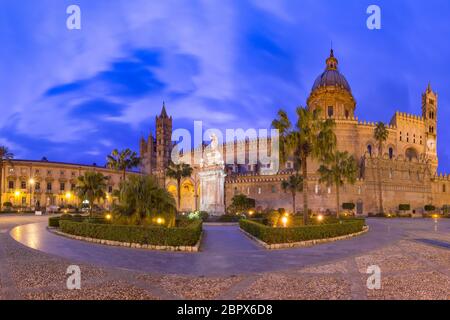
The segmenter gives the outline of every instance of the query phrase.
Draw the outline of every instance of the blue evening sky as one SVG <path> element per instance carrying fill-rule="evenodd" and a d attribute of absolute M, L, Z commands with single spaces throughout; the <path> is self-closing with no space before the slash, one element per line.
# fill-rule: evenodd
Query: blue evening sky
<path fill-rule="evenodd" d="M 321 73 L 332 42 L 343 74 L 347 77 L 357 101 L 357 116 L 363 120 L 389 122 L 396 110 L 420 114 L 422 93 L 429 82 L 439 94 L 439 140 L 440 172 L 450 171 L 450 2 L 446 0 L 413 1 L 409 0 L 382 1 L 374 0 L 153 0 L 0 0 L 0 145 L 6 145 L 20 158 L 39 159 L 46 155 L 48 160 L 103 164 L 106 156 L 113 148 L 130 147 L 137 151 L 139 138 L 154 129 L 154 116 L 160 112 L 163 99 L 174 118 L 174 127 L 192 129 L 194 120 L 203 120 L 205 128 L 267 128 L 280 106 L 292 112 L 297 105 L 304 105 L 315 78 Z M 382 10 L 382 30 L 369 31 L 366 26 L 366 9 L 371 4 L 378 4 Z M 66 29 L 66 8 L 72 4 L 80 5 L 82 13 L 82 31 Z"/>

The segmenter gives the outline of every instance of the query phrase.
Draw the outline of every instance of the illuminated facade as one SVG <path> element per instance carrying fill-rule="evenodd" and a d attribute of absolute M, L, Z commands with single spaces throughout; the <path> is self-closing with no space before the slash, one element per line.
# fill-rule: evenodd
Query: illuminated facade
<path fill-rule="evenodd" d="M 336 124 L 335 132 L 338 143 L 338 150 L 347 151 L 355 157 L 359 165 L 359 177 L 355 185 L 345 185 L 341 194 L 342 203 L 354 203 L 358 214 L 376 213 L 380 210 L 378 200 L 380 180 L 377 175 L 380 171 L 384 212 L 396 212 L 401 204 L 410 204 L 411 211 L 422 212 L 425 205 L 433 205 L 439 208 L 450 204 L 450 176 L 437 174 L 438 161 L 437 148 L 438 95 L 428 86 L 422 96 L 420 116 L 396 112 L 387 126 L 389 135 L 381 155 L 378 154 L 377 143 L 374 138 L 375 123 L 359 120 L 355 115 L 357 104 L 346 78 L 340 73 L 337 59 L 332 50 L 326 62 L 325 70 L 315 81 L 307 101 L 308 109 L 321 109 L 323 118 L 333 118 Z M 292 208 L 291 196 L 282 191 L 280 183 L 292 174 L 292 161 L 283 164 L 278 173 L 273 175 L 262 174 L 260 166 L 252 164 L 231 164 L 228 160 L 224 170 L 226 174 L 224 191 L 225 205 L 228 206 L 233 196 L 240 193 L 255 199 L 258 208 Z M 167 164 L 166 156 L 170 154 L 173 145 L 167 132 L 173 128 L 164 106 L 161 115 L 156 119 L 157 125 L 156 137 L 150 136 L 148 140 L 141 139 L 141 155 L 144 161 L 143 173 L 159 175 L 168 190 L 176 195 L 176 183 L 163 176 L 164 168 Z M 309 205 L 312 210 L 321 212 L 335 209 L 335 189 L 319 183 L 317 171 L 320 164 L 311 160 L 308 168 Z M 186 210 L 198 209 L 201 196 L 199 177 L 199 167 L 194 165 L 194 174 L 182 181 L 182 192 L 181 209 Z M 239 152 L 247 153 L 251 145 L 256 144 L 259 149 L 261 141 L 246 140 L 237 142 L 238 150 L 234 155 L 236 160 Z M 193 163 L 194 153 L 199 152 L 203 155 L 205 150 L 204 146 L 182 156 L 185 163 Z M 225 160 L 229 146 L 223 144 L 221 151 Z M 300 193 L 297 199 L 297 208 L 302 208 L 302 198 Z"/>
<path fill-rule="evenodd" d="M 80 201 L 74 192 L 77 181 L 77 177 L 82 175 L 88 171 L 92 171 L 101 173 L 108 178 L 107 187 L 107 198 L 98 204 L 107 208 L 112 204 L 112 194 L 113 190 L 117 189 L 122 178 L 122 174 L 116 171 L 101 167 L 93 166 L 44 161 L 19 160 L 12 160 L 11 163 L 5 162 L 2 169 L 2 204 L 9 203 L 15 208 L 25 210 L 30 208 L 55 206 L 62 207 L 80 207 Z"/>

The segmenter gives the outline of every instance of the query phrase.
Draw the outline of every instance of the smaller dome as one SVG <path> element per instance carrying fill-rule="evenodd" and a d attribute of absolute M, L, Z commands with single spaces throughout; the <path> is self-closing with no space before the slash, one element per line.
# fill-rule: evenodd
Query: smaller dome
<path fill-rule="evenodd" d="M 331 50 L 330 57 L 326 61 L 327 66 L 325 71 L 317 78 L 313 85 L 312 92 L 321 87 L 330 86 L 337 86 L 343 88 L 351 93 L 351 89 L 349 84 L 345 77 L 338 71 L 338 60 L 334 56 L 333 50 Z"/>

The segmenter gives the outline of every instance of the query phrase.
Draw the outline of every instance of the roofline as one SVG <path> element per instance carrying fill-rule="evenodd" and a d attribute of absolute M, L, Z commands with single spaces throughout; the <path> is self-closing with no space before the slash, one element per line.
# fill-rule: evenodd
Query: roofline
<path fill-rule="evenodd" d="M 62 165 L 78 167 L 95 169 L 99 169 L 117 172 L 116 170 L 108 168 L 105 166 L 97 166 L 91 165 L 81 164 L 66 162 L 50 161 L 36 160 L 16 159 L 11 159 L 11 162 L 32 163 L 45 164 Z M 141 173 L 138 171 L 128 170 L 125 172 L 130 173 Z"/>

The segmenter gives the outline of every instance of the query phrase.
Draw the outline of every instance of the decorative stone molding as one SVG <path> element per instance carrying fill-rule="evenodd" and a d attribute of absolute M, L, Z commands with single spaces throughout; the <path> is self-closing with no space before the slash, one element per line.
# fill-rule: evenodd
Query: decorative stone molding
<path fill-rule="evenodd" d="M 362 231 L 355 233 L 337 237 L 332 238 L 320 239 L 305 241 L 292 243 L 272 244 L 268 244 L 264 242 L 256 237 L 250 234 L 242 229 L 240 229 L 245 235 L 259 244 L 263 247 L 268 250 L 274 250 L 294 248 L 301 247 L 308 247 L 320 244 L 338 241 L 352 238 L 363 234 L 369 231 L 369 227 L 365 226 Z"/>
<path fill-rule="evenodd" d="M 82 241 L 98 244 L 112 246 L 132 248 L 138 249 L 155 250 L 161 251 L 184 252 L 199 252 L 202 239 L 203 233 L 201 235 L 198 241 L 195 246 L 174 246 L 152 245 L 144 245 L 136 243 L 129 243 L 117 241 L 84 237 L 69 234 L 62 232 L 55 228 L 46 227 L 48 231 L 61 236 L 72 239 Z"/>

